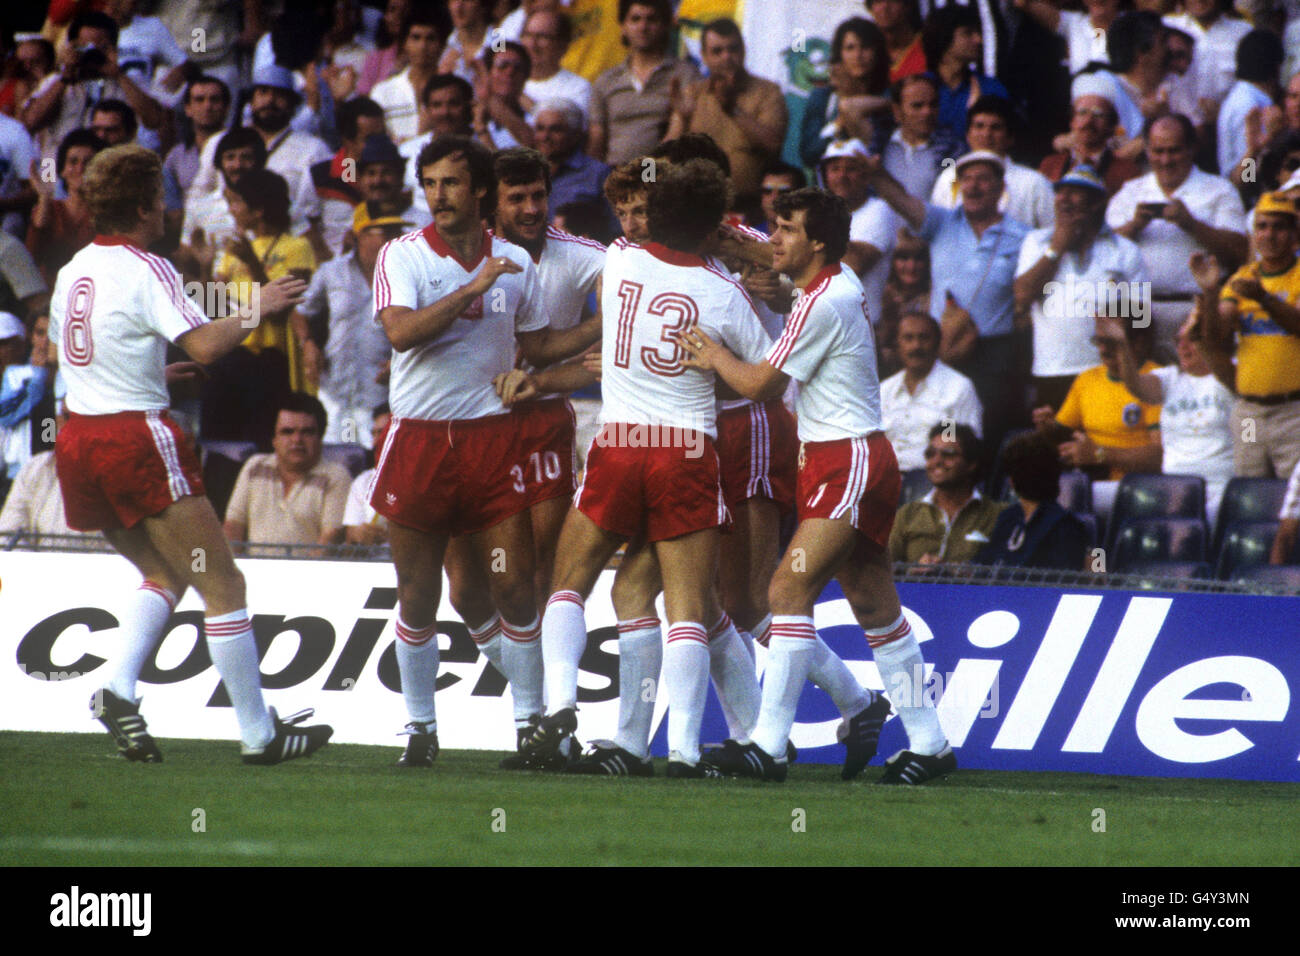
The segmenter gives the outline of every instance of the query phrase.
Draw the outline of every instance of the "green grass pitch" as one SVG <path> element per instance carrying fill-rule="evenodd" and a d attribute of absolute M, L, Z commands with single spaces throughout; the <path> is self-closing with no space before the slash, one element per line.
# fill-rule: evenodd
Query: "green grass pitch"
<path fill-rule="evenodd" d="M 402 770 L 393 765 L 400 749 L 333 744 L 310 759 L 268 768 L 242 766 L 233 742 L 160 740 L 166 761 L 159 765 L 129 764 L 115 755 L 106 735 L 2 732 L 0 736 L 0 864 L 12 866 L 365 865 L 895 865 L 1232 866 L 1300 864 L 1300 790 L 1288 784 L 1111 777 L 1078 774 L 960 771 L 944 782 L 917 789 L 876 787 L 880 767 L 872 765 L 857 783 L 840 782 L 837 767 L 796 764 L 783 786 L 741 781 L 669 781 L 659 760 L 654 779 L 607 779 L 499 771 L 497 753 L 444 751 L 432 771 Z"/>

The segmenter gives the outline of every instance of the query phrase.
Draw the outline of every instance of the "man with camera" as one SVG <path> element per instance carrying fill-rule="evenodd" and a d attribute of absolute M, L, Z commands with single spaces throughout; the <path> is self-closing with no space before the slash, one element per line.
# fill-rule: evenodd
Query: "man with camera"
<path fill-rule="evenodd" d="M 43 156 L 52 157 L 63 138 L 71 130 L 90 126 L 91 116 L 98 104 L 105 99 L 123 100 L 131 107 L 142 125 L 150 129 L 163 127 L 167 111 L 119 68 L 117 58 L 118 25 L 110 16 L 96 11 L 86 11 L 76 16 L 69 26 L 67 43 L 59 57 L 60 67 L 47 76 L 22 106 L 20 118 L 29 131 L 41 137 Z"/>

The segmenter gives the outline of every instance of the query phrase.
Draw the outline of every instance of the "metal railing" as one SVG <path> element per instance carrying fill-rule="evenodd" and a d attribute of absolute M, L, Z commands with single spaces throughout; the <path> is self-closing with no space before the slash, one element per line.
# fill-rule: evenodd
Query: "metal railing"
<path fill-rule="evenodd" d="M 1061 588 L 1095 590 L 1142 590 L 1195 593 L 1250 594 L 1300 596 L 1300 586 L 1242 580 L 1223 580 L 1122 573 L 1028 569 L 964 564 L 921 565 L 901 563 L 894 564 L 895 577 L 899 582 Z M 370 546 L 347 544 L 332 545 L 274 544 L 257 543 L 237 547 L 242 557 L 349 562 L 390 562 L 391 553 L 387 545 Z M 0 551 L 103 553 L 113 550 L 99 535 L 56 535 L 10 532 L 0 536 Z M 617 568 L 620 559 L 617 555 L 609 564 Z"/>

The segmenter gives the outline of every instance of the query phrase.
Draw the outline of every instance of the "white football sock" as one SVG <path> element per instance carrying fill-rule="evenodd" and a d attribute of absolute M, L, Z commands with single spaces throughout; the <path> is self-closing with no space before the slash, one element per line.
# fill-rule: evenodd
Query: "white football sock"
<path fill-rule="evenodd" d="M 694 622 L 670 623 L 663 660 L 663 687 L 668 695 L 668 749 L 675 752 L 688 764 L 695 765 L 700 760 L 700 730 L 707 697 L 710 658 L 706 631 L 702 624 Z"/>
<path fill-rule="evenodd" d="M 493 666 L 504 675 L 505 671 L 502 663 L 501 636 L 501 630 L 502 620 L 499 614 L 494 614 L 490 620 L 478 628 L 467 627 L 470 636 L 480 653 L 484 655 Z"/>
<path fill-rule="evenodd" d="M 767 649 L 769 642 L 773 616 L 769 613 L 762 618 L 754 627 L 751 632 L 754 641 Z"/>
<path fill-rule="evenodd" d="M 543 690 L 543 661 L 541 643 L 541 621 L 535 617 L 532 622 L 521 627 L 502 620 L 502 662 L 512 695 L 516 727 L 527 726 L 532 715 L 540 716 L 544 713 Z"/>
<path fill-rule="evenodd" d="M 860 684 L 847 667 L 843 660 L 818 636 L 816 640 L 816 654 L 808 677 L 829 695 L 839 710 L 843 718 L 851 718 L 871 704 L 873 695 Z"/>
<path fill-rule="evenodd" d="M 402 691 L 410 722 L 421 723 L 436 727 L 435 691 L 440 659 L 436 620 L 421 628 L 412 628 L 399 617 L 396 624 L 396 654 Z"/>
<path fill-rule="evenodd" d="M 756 653 L 754 648 L 755 642 L 751 633 L 741 628 L 737 627 L 737 633 L 752 664 L 756 664 Z"/>
<path fill-rule="evenodd" d="M 900 614 L 897 620 L 886 627 L 864 631 L 894 710 L 898 713 L 909 738 L 909 749 L 916 754 L 931 755 L 939 753 L 948 743 L 940 725 L 935 707 L 923 690 L 924 661 L 914 634 L 904 616 Z"/>
<path fill-rule="evenodd" d="M 760 715 L 750 739 L 769 755 L 778 760 L 785 760 L 789 735 L 793 725 L 798 701 L 816 653 L 816 631 L 811 616 L 775 615 L 772 620 Z"/>
<path fill-rule="evenodd" d="M 274 738 L 275 729 L 262 694 L 259 660 L 247 608 L 227 614 L 205 618 L 204 626 L 206 642 L 210 656 L 226 688 L 236 714 L 242 743 L 253 750 L 264 748 Z"/>
<path fill-rule="evenodd" d="M 757 679 L 753 658 L 746 652 L 743 640 L 729 616 L 725 612 L 709 633 L 710 671 L 727 724 L 729 737 L 738 740 L 746 739 L 756 723 L 761 703 L 761 689 Z"/>
<path fill-rule="evenodd" d="M 587 634 L 585 618 L 585 602 L 578 593 L 571 591 L 557 591 L 548 601 L 542 621 L 541 639 L 546 697 L 551 714 L 567 708 L 576 708 L 577 686 L 579 663 L 586 646 Z"/>
<path fill-rule="evenodd" d="M 660 620 L 656 617 L 618 622 L 619 670 L 620 690 L 618 728 L 614 741 L 616 745 L 644 759 L 648 756 L 656 700 L 658 696 L 663 653 L 663 642 Z"/>
<path fill-rule="evenodd" d="M 177 600 L 172 592 L 146 579 L 135 592 L 121 620 L 119 628 L 120 642 L 111 664 L 110 678 L 106 686 L 117 696 L 129 702 L 135 702 L 136 686 L 142 668 L 157 646 Z"/>

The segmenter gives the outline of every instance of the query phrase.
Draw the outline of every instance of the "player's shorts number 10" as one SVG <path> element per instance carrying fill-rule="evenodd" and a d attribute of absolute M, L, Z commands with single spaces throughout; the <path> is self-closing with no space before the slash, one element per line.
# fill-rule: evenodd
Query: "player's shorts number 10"
<path fill-rule="evenodd" d="M 560 477 L 562 470 L 560 461 L 557 453 L 553 451 L 531 453 L 526 465 L 515 464 L 511 469 L 514 492 L 522 494 L 526 489 L 526 477 L 527 471 L 531 470 L 534 483 L 540 485 L 545 480 L 554 480 Z"/>

